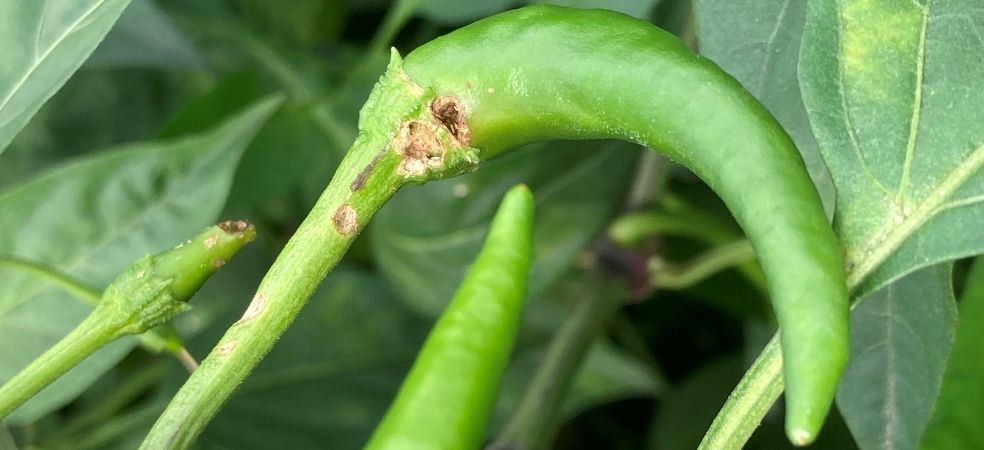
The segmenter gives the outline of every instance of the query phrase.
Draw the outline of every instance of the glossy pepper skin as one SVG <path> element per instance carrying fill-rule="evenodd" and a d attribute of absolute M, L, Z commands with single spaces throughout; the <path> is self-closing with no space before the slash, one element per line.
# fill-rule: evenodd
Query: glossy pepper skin
<path fill-rule="evenodd" d="M 494 218 L 483 247 L 449 305 L 434 326 L 390 409 L 366 446 L 366 450 L 434 449 L 477 449 L 485 437 L 485 428 L 496 402 L 498 387 L 507 364 L 521 321 L 530 262 L 533 209 L 533 198 L 528 188 L 521 184 L 507 193 Z"/>
<path fill-rule="evenodd" d="M 611 11 L 566 9 L 552 6 L 533 6 L 507 12 L 471 24 L 418 48 L 406 57 L 404 68 L 410 79 L 439 96 L 454 96 L 463 107 L 473 147 L 480 149 L 483 160 L 525 143 L 541 140 L 614 138 L 633 142 L 655 149 L 694 172 L 721 197 L 750 240 L 766 275 L 772 302 L 780 324 L 787 406 L 786 432 L 794 444 L 804 445 L 814 440 L 829 409 L 848 354 L 848 300 L 840 246 L 826 218 L 820 200 L 793 142 L 767 110 L 734 79 L 708 60 L 691 52 L 680 40 L 648 23 Z"/>

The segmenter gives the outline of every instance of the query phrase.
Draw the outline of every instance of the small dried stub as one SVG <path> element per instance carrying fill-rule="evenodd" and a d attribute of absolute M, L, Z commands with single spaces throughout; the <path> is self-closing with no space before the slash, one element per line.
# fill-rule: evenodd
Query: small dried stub
<path fill-rule="evenodd" d="M 237 233 L 245 231 L 249 226 L 249 222 L 242 220 L 238 220 L 234 221 L 226 221 L 218 223 L 217 226 L 227 233 Z"/>

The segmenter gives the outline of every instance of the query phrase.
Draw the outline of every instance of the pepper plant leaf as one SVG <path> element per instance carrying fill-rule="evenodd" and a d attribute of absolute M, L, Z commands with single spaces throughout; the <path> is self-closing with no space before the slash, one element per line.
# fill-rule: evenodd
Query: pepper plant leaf
<path fill-rule="evenodd" d="M 224 203 L 236 167 L 243 150 L 281 101 L 274 99 L 263 100 L 206 134 L 162 143 L 154 142 L 124 146 L 48 171 L 32 181 L 0 193 L 0 254 L 13 255 L 48 265 L 96 287 L 104 287 L 130 262 L 149 253 L 156 253 L 190 237 L 215 220 Z M 52 289 L 37 277 L 5 269 L 0 275 L 0 342 L 18 342 L 18 346 L 0 346 L 0 383 L 6 381 L 72 329 L 89 313 L 91 306 Z M 12 424 L 29 423 L 74 398 L 120 359 L 135 342 L 129 339 L 101 350 L 39 394 L 8 418 Z"/>
<path fill-rule="evenodd" d="M 97 68 L 108 69 L 127 67 L 172 68 L 193 68 L 200 67 L 204 60 L 199 52 L 186 36 L 178 30 L 163 11 L 151 0 L 132 0 L 131 4 L 120 17 L 117 23 L 95 50 L 85 64 L 85 69 Z"/>
<path fill-rule="evenodd" d="M 956 323 L 956 306 L 951 287 L 952 264 L 944 263 L 914 272 L 870 295 L 853 310 L 851 320 L 851 358 L 838 390 L 837 404 L 860 449 L 916 449 L 939 393 L 947 356 L 953 342 Z"/>
<path fill-rule="evenodd" d="M 837 190 L 837 211 L 833 222 L 845 249 L 849 284 L 855 286 L 864 281 L 859 294 L 872 291 L 916 269 L 944 261 L 984 252 L 984 173 L 978 169 L 984 164 L 984 31 L 984 11 L 975 0 L 928 1 L 894 0 L 839 1 L 820 0 L 809 3 L 799 69 L 800 84 L 812 127 Z"/>
<path fill-rule="evenodd" d="M 0 2 L 0 48 L 4 49 L 0 71 L 0 153 L 38 110 L 67 80 L 75 72 L 108 32 L 128 4 L 130 0 L 33 0 Z"/>

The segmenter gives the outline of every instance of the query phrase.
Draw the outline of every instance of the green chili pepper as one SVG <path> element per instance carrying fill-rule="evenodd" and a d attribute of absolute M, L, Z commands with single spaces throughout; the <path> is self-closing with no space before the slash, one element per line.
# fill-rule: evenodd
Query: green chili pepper
<path fill-rule="evenodd" d="M 404 382 L 393 404 L 366 447 L 371 450 L 392 449 L 477 449 L 484 439 L 486 426 L 497 398 L 498 387 L 507 364 L 521 321 L 530 260 L 533 211 L 533 199 L 528 187 L 521 185 L 509 190 L 498 209 L 483 247 L 449 305 L 430 333 L 410 373 Z"/>
<path fill-rule="evenodd" d="M 243 220 L 211 226 L 193 239 L 160 254 L 143 257 L 127 267 L 103 293 L 101 299 L 89 316 L 65 337 L 26 367 L 0 388 L 0 420 L 99 348 L 125 335 L 138 334 L 165 323 L 178 313 L 188 309 L 186 302 L 209 276 L 220 267 L 244 245 L 255 238 L 255 228 Z"/>
<path fill-rule="evenodd" d="M 793 142 L 767 110 L 735 80 L 710 61 L 695 54 L 673 36 L 644 21 L 610 11 L 569 9 L 551 6 L 532 6 L 496 15 L 453 32 L 420 47 L 407 56 L 403 67 L 411 80 L 438 96 L 431 107 L 439 118 L 486 159 L 521 144 L 545 139 L 623 139 L 653 148 L 694 172 L 722 198 L 752 243 L 766 276 L 774 308 L 780 324 L 787 392 L 787 433 L 794 444 L 805 445 L 814 439 L 828 411 L 848 354 L 848 304 L 841 250 L 824 213 L 819 198 Z"/>
<path fill-rule="evenodd" d="M 258 287 L 254 311 L 232 326 L 154 424 L 141 449 L 187 448 L 238 385 L 264 356 L 372 216 L 402 184 L 450 177 L 472 169 L 478 162 L 534 140 L 617 138 L 654 148 L 694 171 L 721 197 L 747 235 L 762 266 L 780 325 L 788 406 L 787 433 L 796 445 L 813 441 L 830 407 L 847 355 L 848 306 L 841 251 L 799 154 L 790 138 L 764 108 L 739 83 L 708 60 L 694 54 L 676 38 L 646 22 L 608 11 L 532 6 L 497 15 L 455 31 L 410 53 L 403 66 L 396 54 L 360 113 L 359 134 L 325 191 Z"/>

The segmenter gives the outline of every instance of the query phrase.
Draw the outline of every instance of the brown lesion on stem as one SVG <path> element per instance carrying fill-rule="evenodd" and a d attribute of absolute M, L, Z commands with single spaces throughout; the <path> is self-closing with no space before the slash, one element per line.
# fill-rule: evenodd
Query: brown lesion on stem
<path fill-rule="evenodd" d="M 343 204 L 338 207 L 332 217 L 332 221 L 336 232 L 337 232 L 343 236 L 348 236 L 354 233 L 358 228 L 357 214 L 353 207 L 347 204 Z"/>
<path fill-rule="evenodd" d="M 428 105 L 426 117 L 410 120 L 402 124 L 392 144 L 402 158 L 398 170 L 400 174 L 411 177 L 423 175 L 430 169 L 444 168 L 446 152 L 449 148 L 468 148 L 471 140 L 471 133 L 466 121 L 467 115 L 463 105 L 453 96 L 443 96 L 434 99 Z"/>
<path fill-rule="evenodd" d="M 401 156 L 401 161 L 398 170 L 402 175 L 415 176 L 424 174 L 428 168 L 435 168 L 443 166 L 445 149 L 438 136 L 438 128 L 436 124 L 419 121 L 409 121 L 401 126 L 394 144 Z"/>
<path fill-rule="evenodd" d="M 355 192 L 363 187 L 374 169 L 381 159 L 387 153 L 387 149 L 385 147 L 379 151 L 370 163 L 364 167 L 350 185 L 350 191 Z"/>
<path fill-rule="evenodd" d="M 238 342 L 234 339 L 223 343 L 215 348 L 215 354 L 220 357 L 225 357 L 229 355 L 237 348 Z"/>

